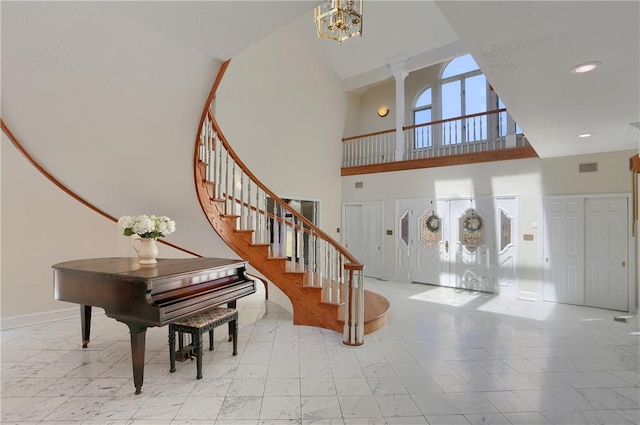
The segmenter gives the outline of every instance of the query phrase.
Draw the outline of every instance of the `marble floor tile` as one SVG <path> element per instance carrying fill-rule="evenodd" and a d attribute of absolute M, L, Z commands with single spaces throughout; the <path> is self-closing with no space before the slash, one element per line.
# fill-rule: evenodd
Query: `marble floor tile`
<path fill-rule="evenodd" d="M 436 415 L 426 416 L 427 420 L 430 425 L 471 425 L 464 415 L 458 414 L 453 414 L 451 415 Z"/>
<path fill-rule="evenodd" d="M 68 397 L 5 397 L 3 394 L 0 416 L 0 422 L 4 424 L 8 422 L 36 422 L 42 420 L 71 399 Z"/>
<path fill-rule="evenodd" d="M 265 382 L 264 392 L 264 396 L 295 396 L 299 397 L 301 394 L 301 379 L 283 378 L 267 378 Z"/>
<path fill-rule="evenodd" d="M 336 391 L 339 396 L 350 395 L 372 395 L 371 389 L 367 381 L 364 377 L 362 378 L 340 378 L 336 377 L 332 380 L 334 380 Z"/>
<path fill-rule="evenodd" d="M 195 361 L 178 362 L 176 373 L 169 373 L 167 328 L 147 329 L 143 393 L 134 395 L 129 334 L 126 326 L 101 314 L 94 314 L 91 344 L 82 350 L 78 317 L 53 322 L 0 331 L 0 372 L 2 376 L 0 422 L 4 425 L 432 425 L 436 424 L 557 425 L 638 425 L 640 421 L 640 321 L 635 316 L 627 323 L 611 321 L 614 311 L 531 301 L 424 285 L 366 279 L 366 287 L 389 298 L 392 308 L 387 326 L 365 337 L 365 344 L 356 348 L 343 345 L 341 333 L 313 327 L 293 325 L 290 312 L 266 300 L 263 292 L 238 300 L 240 327 L 237 356 L 233 356 L 224 332 L 215 332 L 215 350 L 203 356 L 203 379 L 195 380 Z"/>
<path fill-rule="evenodd" d="M 382 417 L 382 413 L 379 407 L 375 396 L 369 395 L 371 396 L 338 396 L 343 418 L 359 418 Z"/>
<path fill-rule="evenodd" d="M 375 397 L 379 408 L 385 418 L 394 417 L 412 417 L 421 416 L 421 412 L 410 395 L 406 394 L 407 395 L 376 395 Z"/>
<path fill-rule="evenodd" d="M 180 419 L 187 420 L 191 419 L 196 420 L 206 420 L 210 422 L 217 418 L 225 398 L 218 396 L 201 396 L 195 395 L 187 398 L 176 414 L 175 419 Z"/>
<path fill-rule="evenodd" d="M 132 419 L 139 420 L 146 420 L 150 421 L 157 420 L 164 420 L 173 419 L 186 401 L 188 397 L 150 397 L 145 400 L 137 411 L 132 415 Z"/>
<path fill-rule="evenodd" d="M 388 377 L 370 377 L 366 378 L 367 381 L 371 390 L 372 394 L 377 395 L 397 395 L 408 394 L 408 390 L 402 383 L 399 377 L 393 376 Z"/>
<path fill-rule="evenodd" d="M 295 396 L 272 396 L 262 398 L 262 403 L 260 411 L 260 419 L 281 420 L 292 420 L 301 421 L 301 411 L 300 398 Z"/>
<path fill-rule="evenodd" d="M 300 383 L 301 391 L 301 396 L 337 396 L 337 391 L 334 379 L 332 378 L 302 378 Z"/>
<path fill-rule="evenodd" d="M 229 396 L 255 396 L 262 397 L 264 393 L 266 379 L 241 378 L 237 378 L 232 380 L 228 388 L 226 395 Z"/>
<path fill-rule="evenodd" d="M 234 397 L 226 396 L 223 402 L 218 415 L 218 420 L 253 419 L 259 419 L 260 410 L 262 402 L 262 397 L 252 396 L 232 396 Z"/>
<path fill-rule="evenodd" d="M 513 425 L 506 417 L 501 414 L 497 413 L 484 413 L 482 414 L 466 414 L 464 415 L 467 421 L 472 425 Z"/>
<path fill-rule="evenodd" d="M 301 396 L 301 406 L 302 418 L 303 420 L 324 419 L 343 418 L 340 405 L 337 396 Z"/>

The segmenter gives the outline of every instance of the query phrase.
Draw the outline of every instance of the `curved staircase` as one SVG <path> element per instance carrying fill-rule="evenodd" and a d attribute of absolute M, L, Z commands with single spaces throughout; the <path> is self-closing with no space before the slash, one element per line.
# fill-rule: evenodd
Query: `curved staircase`
<path fill-rule="evenodd" d="M 390 303 L 378 294 L 363 289 L 363 266 L 341 245 L 262 184 L 238 157 L 222 133 L 210 109 L 215 93 L 230 61 L 226 61 L 221 67 L 203 111 L 194 154 L 194 176 L 197 195 L 204 213 L 214 229 L 226 244 L 237 254 L 281 290 L 291 301 L 293 308 L 293 320 L 295 324 L 321 327 L 344 333 L 344 344 L 359 345 L 363 343 L 363 335 L 380 328 L 386 323 Z"/>

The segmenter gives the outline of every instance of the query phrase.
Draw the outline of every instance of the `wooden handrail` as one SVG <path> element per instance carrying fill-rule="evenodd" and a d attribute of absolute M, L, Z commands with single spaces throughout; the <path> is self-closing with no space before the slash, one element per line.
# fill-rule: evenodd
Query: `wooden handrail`
<path fill-rule="evenodd" d="M 402 127 L 402 131 L 407 130 L 440 124 L 448 122 L 456 121 L 464 119 L 493 114 L 495 114 L 508 111 L 506 108 L 502 108 L 494 110 L 471 114 L 461 116 L 457 117 L 433 121 L 431 122 L 413 125 L 405 126 Z M 389 129 L 376 132 L 342 138 L 343 142 L 361 138 L 370 137 L 378 135 L 392 133 L 396 131 L 395 129 Z"/>
<path fill-rule="evenodd" d="M 105 212 L 88 201 L 78 195 L 58 180 L 43 167 L 31 156 L 17 139 L 1 117 L 0 119 L 0 125 L 2 130 L 13 144 L 32 165 L 52 183 L 68 195 L 85 206 L 106 218 L 114 222 L 119 220 Z M 159 242 L 178 250 L 197 257 L 202 257 L 201 255 L 159 238 Z"/>
<path fill-rule="evenodd" d="M 195 137 L 194 154 L 196 161 L 198 161 L 198 148 L 199 136 L 206 118 L 208 113 L 210 113 L 209 109 L 211 104 L 215 98 L 217 90 L 222 80 L 224 74 L 230 63 L 230 59 L 222 64 L 217 74 L 213 84 L 210 92 L 207 98 L 196 133 Z M 194 183 L 196 186 L 196 192 L 198 188 L 197 185 L 198 171 L 198 167 L 194 167 Z M 206 216 L 206 211 L 204 211 L 204 206 L 201 206 Z"/>
<path fill-rule="evenodd" d="M 301 231 L 308 234 L 311 234 L 311 230 L 305 228 L 301 225 L 290 222 L 284 217 L 274 215 L 274 214 L 262 209 L 257 208 L 250 204 L 234 198 L 230 195 L 226 195 L 226 199 L 239 205 L 244 208 L 247 208 L 260 214 L 265 216 L 266 218 L 271 219 L 288 226 L 296 230 Z"/>
<path fill-rule="evenodd" d="M 448 122 L 457 121 L 464 119 L 471 118 L 493 114 L 501 113 L 502 112 L 506 112 L 506 108 L 471 114 L 445 119 L 415 125 L 405 126 L 402 128 L 405 130 L 434 125 Z"/>
<path fill-rule="evenodd" d="M 370 137 L 378 135 L 393 133 L 397 130 L 394 129 L 390 129 L 388 130 L 384 130 L 365 134 L 361 135 L 342 138 L 343 143 L 344 142 L 352 140 L 366 137 Z"/>
<path fill-rule="evenodd" d="M 318 236 L 327 241 L 351 263 L 359 264 L 358 260 L 354 257 L 340 244 L 301 214 L 289 207 L 290 206 L 274 193 L 256 177 L 234 151 L 221 130 L 207 103 L 205 105 L 198 129 L 194 151 L 194 158 L 195 164 L 199 163 L 198 149 L 199 135 L 206 117 L 210 120 L 214 129 L 225 149 L 233 160 L 247 176 L 253 182 L 267 195 L 275 202 L 293 215 L 303 223 L 309 226 Z M 228 67 L 230 59 L 223 64 L 219 71 L 213 86 L 209 99 L 215 99 L 215 94 L 214 89 L 217 90 L 221 80 Z M 194 167 L 194 183 L 198 185 L 197 174 L 198 167 Z M 206 213 L 202 204 L 203 211 Z"/>

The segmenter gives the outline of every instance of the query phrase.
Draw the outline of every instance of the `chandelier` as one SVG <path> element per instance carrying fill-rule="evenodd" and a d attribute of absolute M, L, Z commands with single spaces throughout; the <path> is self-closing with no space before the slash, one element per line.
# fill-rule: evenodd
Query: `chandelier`
<path fill-rule="evenodd" d="M 317 27 L 318 37 L 327 38 L 341 42 L 347 39 L 358 35 L 362 36 L 362 28 L 363 24 L 362 11 L 363 0 L 328 0 L 314 9 L 314 17 Z"/>

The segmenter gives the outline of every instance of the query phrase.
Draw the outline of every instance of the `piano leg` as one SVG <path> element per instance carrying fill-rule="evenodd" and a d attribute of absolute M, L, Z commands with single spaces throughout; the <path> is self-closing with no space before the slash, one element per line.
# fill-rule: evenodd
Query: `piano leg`
<path fill-rule="evenodd" d="M 91 316 L 92 312 L 92 306 L 80 305 L 81 324 L 82 340 L 82 348 L 87 348 L 88 344 L 90 341 Z"/>
<path fill-rule="evenodd" d="M 138 323 L 132 322 L 124 322 L 130 329 L 133 372 L 134 385 L 136 389 L 135 394 L 140 394 L 143 383 L 144 369 L 145 346 L 146 332 L 147 327 Z"/>
<path fill-rule="evenodd" d="M 229 322 L 228 325 L 228 341 L 232 341 L 234 333 L 235 328 L 233 322 Z M 236 309 L 237 304 L 236 300 L 232 300 L 234 301 L 230 301 L 227 305 L 228 308 L 231 308 Z"/>

